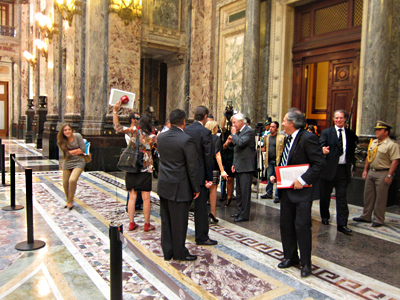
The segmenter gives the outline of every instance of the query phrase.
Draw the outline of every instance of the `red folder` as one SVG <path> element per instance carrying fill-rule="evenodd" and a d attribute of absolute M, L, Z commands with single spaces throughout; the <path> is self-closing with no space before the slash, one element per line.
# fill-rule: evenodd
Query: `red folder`
<path fill-rule="evenodd" d="M 309 164 L 301 164 L 297 165 L 292 165 L 275 167 L 277 186 L 278 189 L 289 188 L 293 188 L 293 183 L 296 179 L 307 171 L 310 166 Z M 313 185 L 304 185 L 304 187 L 310 187 Z"/>

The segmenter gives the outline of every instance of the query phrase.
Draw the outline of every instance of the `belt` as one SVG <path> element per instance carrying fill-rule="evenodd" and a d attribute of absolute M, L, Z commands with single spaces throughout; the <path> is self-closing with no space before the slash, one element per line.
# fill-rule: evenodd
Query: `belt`
<path fill-rule="evenodd" d="M 380 169 L 371 168 L 371 170 L 376 172 L 383 171 L 388 171 L 389 169 L 390 168 Z"/>

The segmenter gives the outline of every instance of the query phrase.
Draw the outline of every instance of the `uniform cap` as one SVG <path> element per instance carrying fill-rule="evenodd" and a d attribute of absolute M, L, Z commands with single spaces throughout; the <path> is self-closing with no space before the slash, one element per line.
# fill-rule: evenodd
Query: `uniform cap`
<path fill-rule="evenodd" d="M 392 127 L 391 125 L 385 122 L 381 121 L 377 121 L 376 123 L 376 127 L 375 125 L 374 129 L 391 129 Z"/>

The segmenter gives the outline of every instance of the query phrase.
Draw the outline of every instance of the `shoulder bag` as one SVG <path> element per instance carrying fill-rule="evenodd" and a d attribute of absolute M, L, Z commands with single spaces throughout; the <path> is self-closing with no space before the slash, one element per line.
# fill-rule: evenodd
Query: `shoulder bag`
<path fill-rule="evenodd" d="M 117 166 L 120 170 L 130 173 L 140 173 L 143 166 L 143 160 L 144 154 L 140 150 L 140 133 L 138 129 L 137 131 L 137 136 L 135 146 L 135 148 L 133 148 L 131 142 L 129 142 L 127 148 L 124 150 L 119 159 Z"/>

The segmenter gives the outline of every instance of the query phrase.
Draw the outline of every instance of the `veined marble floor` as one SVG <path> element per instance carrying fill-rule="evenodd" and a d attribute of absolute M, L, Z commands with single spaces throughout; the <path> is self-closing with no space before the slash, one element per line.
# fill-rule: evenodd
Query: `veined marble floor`
<path fill-rule="evenodd" d="M 152 192 L 152 221 L 157 230 L 147 233 L 143 231 L 144 216 L 139 211 L 135 219 L 139 226 L 134 232 L 127 231 L 129 222 L 125 210 L 126 193 L 123 180 L 114 175 L 101 172 L 84 172 L 79 180 L 75 201 L 75 209 L 70 212 L 64 209 L 65 199 L 62 187 L 61 174 L 55 161 L 43 159 L 32 143 L 27 145 L 19 140 L 3 140 L 7 154 L 14 153 L 23 166 L 32 167 L 34 171 L 33 178 L 34 230 L 35 239 L 45 241 L 47 245 L 41 249 L 23 253 L 15 249 L 16 244 L 26 240 L 26 209 L 15 211 L 0 211 L 0 299 L 110 299 L 110 258 L 109 225 L 112 220 L 122 223 L 124 228 L 123 269 L 123 299 L 372 299 L 400 299 L 400 279 L 398 272 L 400 265 L 400 217 L 396 208 L 387 213 L 385 226 L 378 228 L 349 221 L 349 226 L 354 232 L 352 237 L 336 232 L 334 200 L 331 205 L 331 225 L 325 226 L 320 223 L 318 200 L 313 205 L 313 265 L 312 276 L 301 279 L 299 269 L 293 267 L 285 270 L 278 269 L 277 265 L 282 257 L 279 228 L 279 205 L 269 200 L 258 200 L 254 192 L 251 217 L 249 222 L 234 224 L 230 216 L 235 210 L 235 200 L 227 209 L 219 201 L 218 213 L 219 223 L 210 225 L 210 237 L 219 241 L 217 247 L 197 246 L 194 241 L 193 213 L 190 215 L 187 245 L 191 253 L 198 255 L 196 262 L 164 261 L 160 245 L 160 220 L 158 195 Z M 16 204 L 25 205 L 25 174 L 19 171 L 16 175 Z M 0 207 L 10 204 L 10 186 L 0 187 Z M 360 214 L 361 207 L 350 206 L 350 219 Z M 9 184 L 9 173 L 5 180 Z"/>

